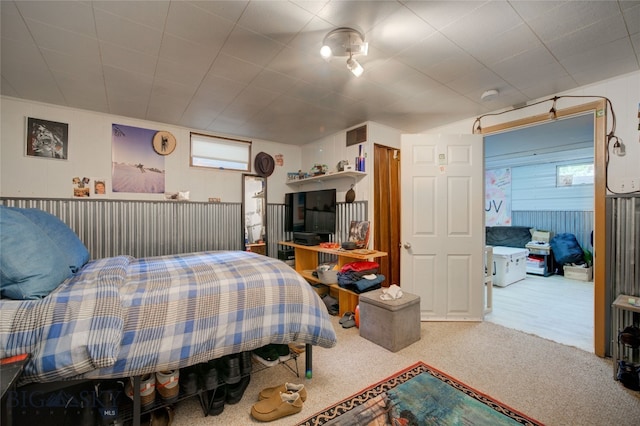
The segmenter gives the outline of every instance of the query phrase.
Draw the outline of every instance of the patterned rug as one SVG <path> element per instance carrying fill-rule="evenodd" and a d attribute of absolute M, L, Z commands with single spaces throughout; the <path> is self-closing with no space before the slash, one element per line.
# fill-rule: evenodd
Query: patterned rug
<path fill-rule="evenodd" d="M 488 396 L 421 362 L 411 366 L 345 400 L 339 402 L 303 421 L 297 426 L 326 425 L 336 426 L 369 425 L 381 426 L 435 425 L 540 425 L 542 424 L 510 408 Z"/>

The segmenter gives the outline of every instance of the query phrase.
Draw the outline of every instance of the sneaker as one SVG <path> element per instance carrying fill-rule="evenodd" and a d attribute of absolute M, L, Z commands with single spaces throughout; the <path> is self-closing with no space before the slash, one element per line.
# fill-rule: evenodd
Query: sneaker
<path fill-rule="evenodd" d="M 240 354 L 240 370 L 241 374 L 243 377 L 251 374 L 253 366 L 251 351 L 245 351 Z"/>
<path fill-rule="evenodd" d="M 217 388 L 221 383 L 221 378 L 218 372 L 217 364 L 216 360 L 212 360 L 208 362 L 201 364 L 201 369 L 202 373 L 201 377 L 203 384 L 204 389 L 208 390 L 212 390 Z"/>
<path fill-rule="evenodd" d="M 221 359 L 221 371 L 222 380 L 227 384 L 237 384 L 241 380 L 240 357 L 238 354 L 231 355 L 225 356 Z"/>
<path fill-rule="evenodd" d="M 155 375 L 151 374 L 146 374 L 141 377 L 140 390 L 140 401 L 142 409 L 146 409 L 153 405 L 155 398 L 156 391 L 155 388 L 156 382 Z M 133 386 L 134 380 L 132 376 L 128 382 L 125 388 L 125 392 L 128 397 L 132 399 L 134 398 L 134 393 Z"/>
<path fill-rule="evenodd" d="M 209 407 L 208 414 L 212 416 L 216 416 L 220 414 L 224 411 L 224 407 L 226 398 L 227 385 L 222 385 L 211 391 L 208 391 L 209 401 Z"/>
<path fill-rule="evenodd" d="M 254 359 L 265 365 L 270 367 L 279 364 L 279 355 L 277 351 L 273 345 L 267 345 L 260 348 L 254 350 L 252 355 Z"/>
<path fill-rule="evenodd" d="M 274 344 L 275 349 L 278 354 L 279 360 L 281 362 L 287 361 L 291 358 L 289 346 L 286 344 Z"/>
<path fill-rule="evenodd" d="M 180 370 L 180 374 L 181 378 L 179 382 L 180 389 L 184 395 L 192 395 L 197 393 L 199 389 L 199 378 L 195 368 L 193 367 L 187 367 Z"/>
<path fill-rule="evenodd" d="M 248 375 L 243 377 L 237 384 L 227 385 L 227 389 L 225 402 L 230 405 L 238 403 L 242 398 L 246 389 L 250 382 L 251 377 Z"/>
<path fill-rule="evenodd" d="M 156 384 L 156 388 L 162 400 L 166 403 L 171 403 L 177 400 L 179 392 L 179 370 L 171 370 L 167 371 L 155 372 Z"/>

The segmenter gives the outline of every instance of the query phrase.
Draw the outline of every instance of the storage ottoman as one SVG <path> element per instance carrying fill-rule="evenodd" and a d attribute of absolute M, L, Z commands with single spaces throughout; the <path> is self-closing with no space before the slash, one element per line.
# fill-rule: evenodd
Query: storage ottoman
<path fill-rule="evenodd" d="M 420 340 L 420 297 L 403 291 L 403 296 L 395 300 L 381 300 L 382 288 L 360 294 L 359 299 L 360 324 L 359 328 L 361 336 L 393 352 L 397 351 Z"/>

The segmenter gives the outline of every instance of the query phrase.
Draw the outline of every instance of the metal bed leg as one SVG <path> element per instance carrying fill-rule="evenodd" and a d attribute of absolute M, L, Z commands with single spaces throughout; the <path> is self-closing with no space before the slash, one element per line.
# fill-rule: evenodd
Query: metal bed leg
<path fill-rule="evenodd" d="M 141 376 L 134 376 L 133 387 L 133 417 L 132 422 L 133 420 L 133 426 L 140 426 L 141 406 L 140 390 L 141 380 Z"/>
<path fill-rule="evenodd" d="M 305 376 L 308 380 L 312 378 L 312 345 L 310 344 L 305 344 Z"/>

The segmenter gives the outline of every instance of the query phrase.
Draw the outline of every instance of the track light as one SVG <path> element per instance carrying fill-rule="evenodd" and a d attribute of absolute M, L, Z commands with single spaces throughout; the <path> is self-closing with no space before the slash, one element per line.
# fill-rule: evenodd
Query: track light
<path fill-rule="evenodd" d="M 364 70 L 364 68 L 354 59 L 353 59 L 351 55 L 347 61 L 347 66 L 350 71 L 357 77 L 359 77 L 363 74 Z"/>
<path fill-rule="evenodd" d="M 361 76 L 365 70 L 362 66 L 353 56 L 358 55 L 367 55 L 368 51 L 368 43 L 364 41 L 364 37 L 362 33 L 352 28 L 346 27 L 341 27 L 331 31 L 325 36 L 320 53 L 325 60 L 330 61 L 333 56 L 340 57 L 348 57 L 347 62 L 347 68 L 357 77 Z"/>

